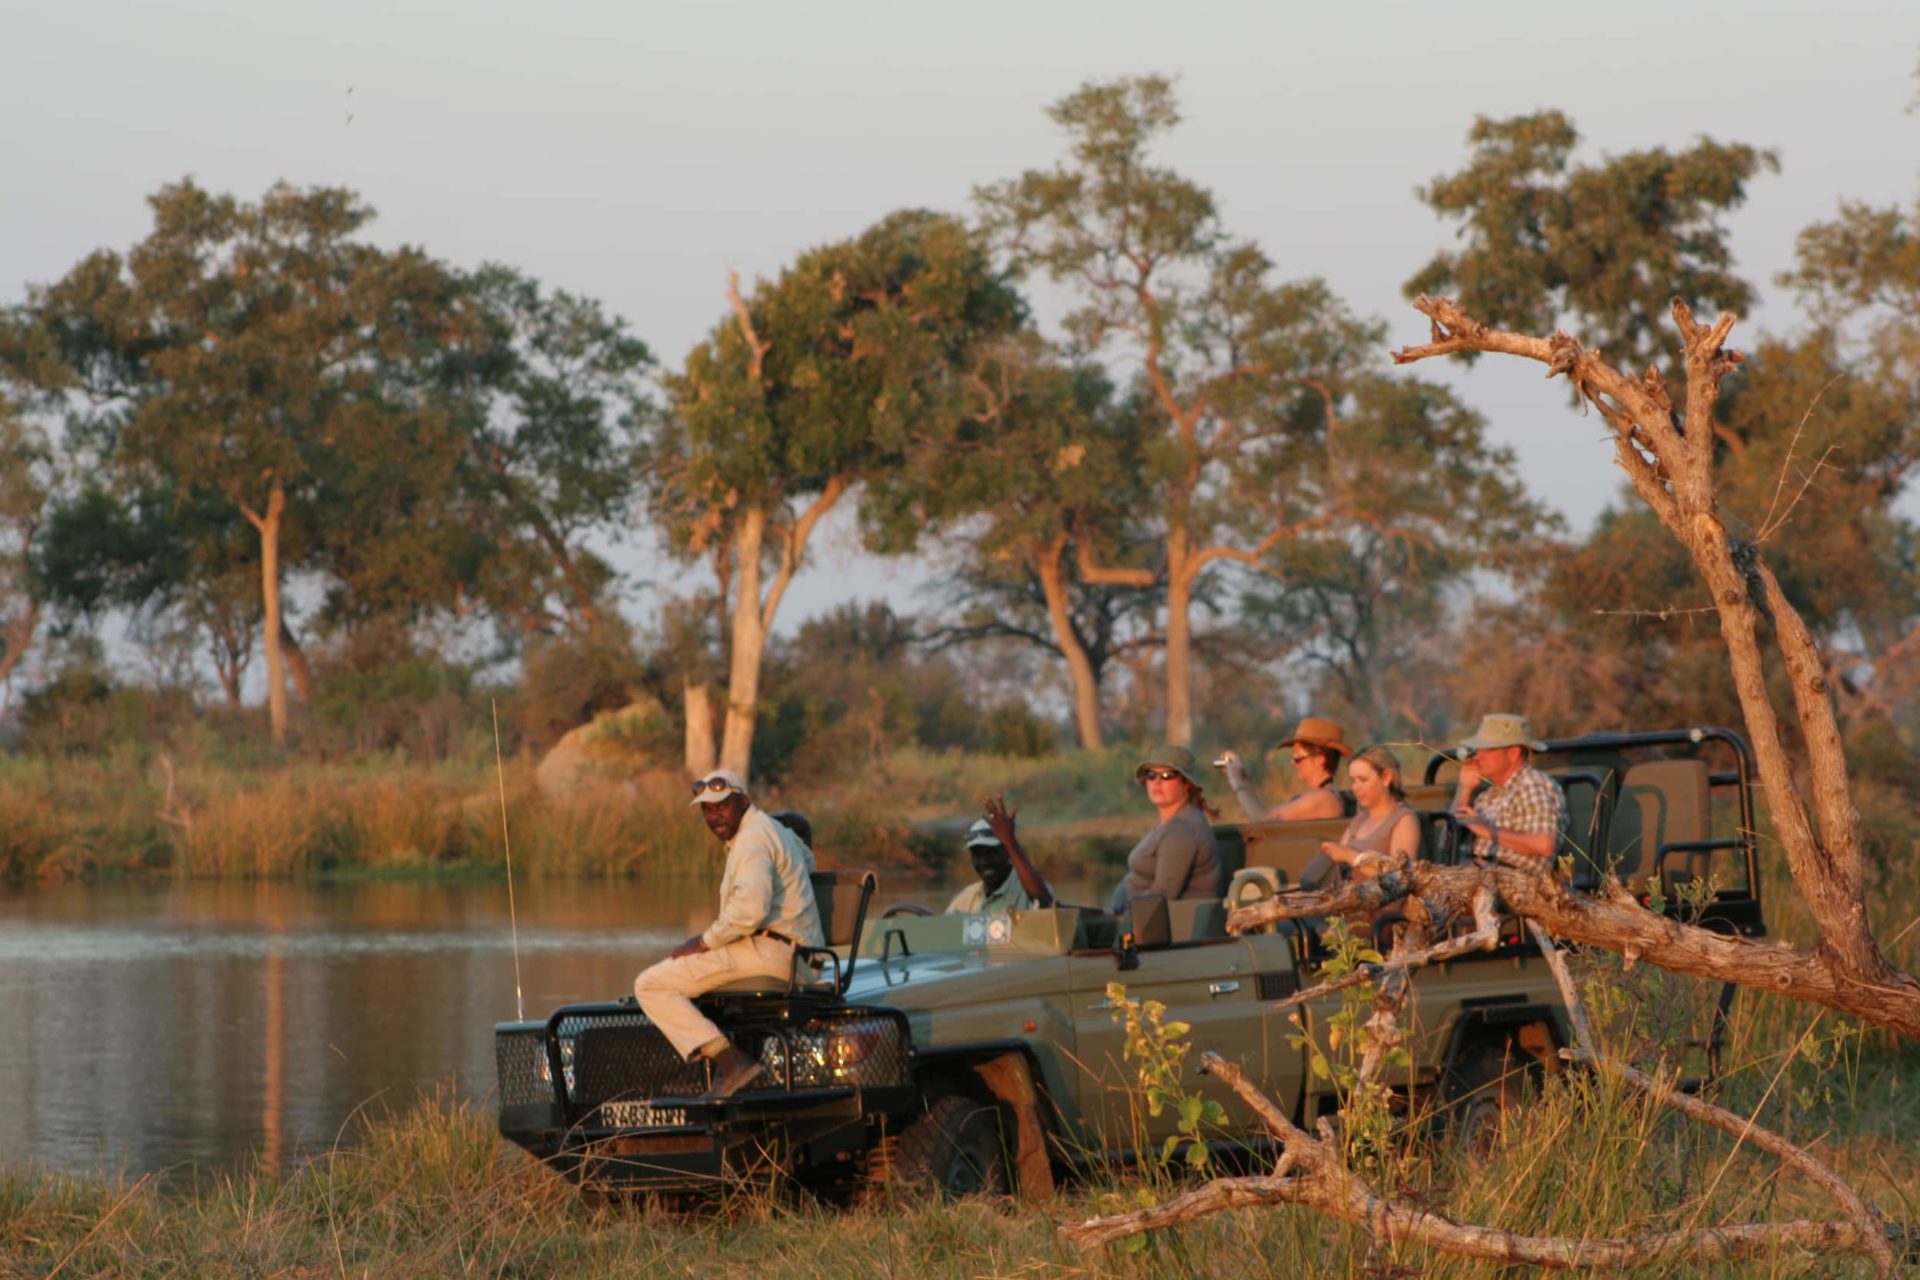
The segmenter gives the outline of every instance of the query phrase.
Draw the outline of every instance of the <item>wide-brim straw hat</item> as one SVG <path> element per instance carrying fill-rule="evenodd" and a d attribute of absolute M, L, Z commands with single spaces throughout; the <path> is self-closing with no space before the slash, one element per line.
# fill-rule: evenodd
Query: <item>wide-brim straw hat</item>
<path fill-rule="evenodd" d="M 1192 752 L 1186 748 L 1170 744 L 1157 745 L 1135 768 L 1135 777 L 1137 782 L 1143 781 L 1143 775 L 1149 768 L 1164 768 L 1176 770 L 1192 784 L 1201 785 L 1195 776 L 1196 762 Z"/>
<path fill-rule="evenodd" d="M 1301 744 L 1331 750 L 1344 757 L 1352 755 L 1352 748 L 1343 741 L 1343 728 L 1337 723 L 1323 718 L 1305 717 L 1299 723 L 1292 736 L 1276 744 L 1276 749 Z"/>
<path fill-rule="evenodd" d="M 1484 715 L 1474 736 L 1463 740 L 1459 745 L 1466 750 L 1494 749 L 1512 746 L 1524 746 L 1534 751 L 1546 751 L 1546 743 L 1531 738 L 1527 722 L 1523 716 L 1510 713 L 1490 713 Z"/>

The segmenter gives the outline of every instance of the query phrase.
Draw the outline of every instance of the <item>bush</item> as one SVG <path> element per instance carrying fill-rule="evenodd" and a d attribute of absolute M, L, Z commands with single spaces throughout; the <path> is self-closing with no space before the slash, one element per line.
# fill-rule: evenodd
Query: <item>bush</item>
<path fill-rule="evenodd" d="M 1032 759 L 1051 754 L 1061 746 L 1057 726 L 1033 713 L 1024 703 L 1004 703 L 992 710 L 987 717 L 988 748 L 995 755 Z"/>

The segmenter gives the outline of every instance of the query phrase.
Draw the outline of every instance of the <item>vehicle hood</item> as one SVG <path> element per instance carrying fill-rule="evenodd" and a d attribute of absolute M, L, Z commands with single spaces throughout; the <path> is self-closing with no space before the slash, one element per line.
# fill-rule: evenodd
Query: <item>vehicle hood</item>
<path fill-rule="evenodd" d="M 1068 958 L 1060 955 L 999 954 L 975 951 L 933 953 L 894 958 L 884 963 L 872 957 L 859 960 L 845 998 L 848 1003 L 886 1005 L 904 1010 L 944 1008 L 961 1005 L 995 1005 L 1043 999 L 1065 1000 L 1069 986 Z"/>

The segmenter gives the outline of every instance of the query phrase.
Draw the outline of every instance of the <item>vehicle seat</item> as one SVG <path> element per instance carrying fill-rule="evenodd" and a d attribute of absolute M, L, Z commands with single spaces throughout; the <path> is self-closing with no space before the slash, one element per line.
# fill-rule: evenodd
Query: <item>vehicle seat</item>
<path fill-rule="evenodd" d="M 1664 846 L 1708 840 L 1710 833 L 1710 775 L 1703 760 L 1655 760 L 1631 765 L 1622 776 L 1620 799 L 1610 821 L 1607 842 L 1607 867 L 1634 893 L 1644 892 Z M 1711 855 L 1704 853 L 1669 860 L 1662 872 L 1670 884 L 1698 878 L 1707 872 Z"/>
<path fill-rule="evenodd" d="M 1177 943 L 1226 937 L 1226 910 L 1221 900 L 1213 898 L 1188 898 L 1168 902 L 1169 926 L 1172 940 Z"/>
<path fill-rule="evenodd" d="M 825 988 L 834 994 L 843 993 L 850 982 L 867 911 L 877 886 L 876 874 L 869 870 L 815 871 L 809 874 L 827 946 L 819 947 L 796 946 L 793 969 L 786 984 L 759 974 L 745 977 L 712 989 L 712 993 L 786 995 L 802 990 Z"/>

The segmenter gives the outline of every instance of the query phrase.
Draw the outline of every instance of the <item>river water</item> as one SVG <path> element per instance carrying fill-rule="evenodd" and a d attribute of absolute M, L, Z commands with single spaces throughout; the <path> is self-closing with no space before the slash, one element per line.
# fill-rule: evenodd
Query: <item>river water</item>
<path fill-rule="evenodd" d="M 151 1172 L 174 1178 L 241 1168 L 254 1160 L 284 1170 L 309 1153 L 351 1139 L 356 1114 L 396 1112 L 439 1090 L 478 1099 L 492 1090 L 492 1025 L 516 1015 L 514 944 L 505 883 L 248 884 L 187 882 L 0 891 L 0 1076 L 8 1101 L 0 1107 L 0 1167 Z M 633 975 L 711 919 L 714 888 L 704 883 L 545 882 L 517 887 L 519 981 L 530 1017 L 569 1001 L 613 998 L 629 991 Z M 954 888 L 916 883 L 882 887 L 880 901 L 917 900 L 938 908 Z"/>

